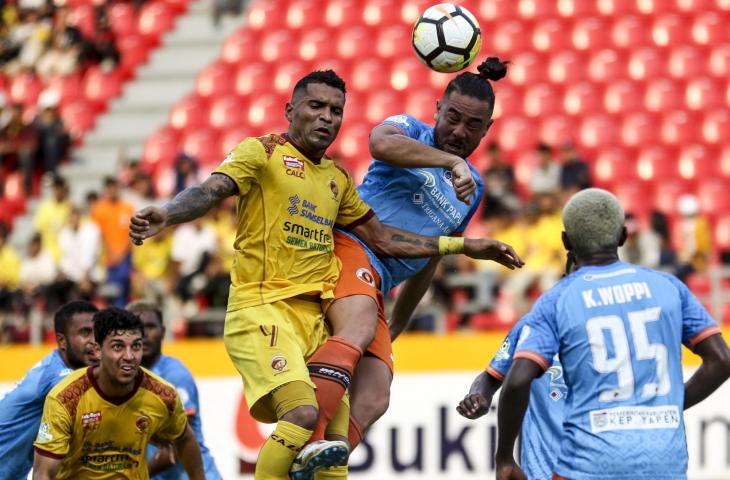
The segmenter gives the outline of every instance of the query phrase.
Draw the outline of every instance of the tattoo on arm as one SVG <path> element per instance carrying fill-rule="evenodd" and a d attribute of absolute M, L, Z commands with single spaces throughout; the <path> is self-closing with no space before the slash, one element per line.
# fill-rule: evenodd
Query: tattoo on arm
<path fill-rule="evenodd" d="M 393 234 L 390 239 L 395 242 L 400 242 L 407 243 L 414 246 L 423 246 L 429 249 L 434 249 L 438 252 L 438 243 L 428 239 L 422 242 L 419 238 L 411 237 L 406 236 L 401 234 Z"/>
<path fill-rule="evenodd" d="M 229 196 L 234 195 L 238 192 L 237 186 L 231 178 L 225 175 L 214 173 L 204 182 L 200 185 L 187 188 L 178 194 L 168 203 L 164 207 L 167 211 L 168 217 L 166 222 L 170 225 L 184 223 L 200 217 L 213 207 Z"/>

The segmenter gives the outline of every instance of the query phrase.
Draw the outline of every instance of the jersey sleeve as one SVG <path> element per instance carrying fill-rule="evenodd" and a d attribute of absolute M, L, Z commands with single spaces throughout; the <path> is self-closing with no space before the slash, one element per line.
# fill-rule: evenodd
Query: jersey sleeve
<path fill-rule="evenodd" d="M 496 354 L 495 354 L 486 370 L 489 375 L 501 381 L 507 374 L 512 363 L 520 333 L 526 322 L 526 317 L 516 323 L 508 333 Z"/>
<path fill-rule="evenodd" d="M 400 129 L 403 135 L 413 139 L 418 139 L 423 130 L 423 124 L 412 116 L 405 114 L 391 116 L 382 121 L 380 125 L 390 125 Z"/>
<path fill-rule="evenodd" d="M 268 157 L 263 145 L 255 138 L 247 138 L 233 149 L 219 166 L 212 172 L 223 174 L 231 178 L 236 184 L 240 195 L 242 196 L 247 194 L 253 184 L 259 183 L 261 176 L 264 172 Z"/>
<path fill-rule="evenodd" d="M 159 429 L 154 433 L 155 438 L 164 441 L 172 441 L 180 437 L 184 433 L 188 420 L 179 395 L 176 395 L 175 402 L 175 406 L 173 411 L 161 425 Z"/>
<path fill-rule="evenodd" d="M 199 408 L 197 387 L 193 378 L 189 371 L 184 367 L 181 363 L 179 367 L 172 376 L 168 376 L 167 380 L 174 386 L 180 399 L 183 409 L 188 416 L 193 415 L 198 412 Z"/>
<path fill-rule="evenodd" d="M 543 295 L 536 303 L 531 311 L 525 318 L 525 324 L 520 333 L 513 358 L 525 358 L 533 361 L 546 370 L 551 366 L 553 357 L 559 350 L 560 341 L 558 333 L 555 313 L 556 309 L 553 301 L 554 295 Z"/>
<path fill-rule="evenodd" d="M 688 288 L 685 284 L 675 277 L 670 275 L 665 275 L 670 281 L 678 289 L 682 307 L 682 341 L 685 346 L 692 349 L 703 340 L 712 335 L 721 333 L 720 328 L 694 294 Z"/>
<path fill-rule="evenodd" d="M 336 225 L 346 230 L 351 229 L 369 220 L 374 214 L 372 210 L 360 197 L 352 179 L 346 172 L 340 170 L 342 175 L 337 178 L 344 182 L 344 189 L 340 204 L 336 221 Z"/>
<path fill-rule="evenodd" d="M 59 401 L 55 397 L 49 396 L 45 402 L 41 421 L 34 445 L 36 452 L 42 455 L 59 459 L 65 457 L 69 450 L 73 421 L 68 412 Z"/>

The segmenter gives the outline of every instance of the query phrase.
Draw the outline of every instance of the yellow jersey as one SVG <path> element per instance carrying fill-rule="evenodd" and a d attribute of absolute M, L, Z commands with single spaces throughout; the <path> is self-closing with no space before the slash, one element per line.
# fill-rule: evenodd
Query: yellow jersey
<path fill-rule="evenodd" d="M 45 401 L 42 419 L 34 446 L 38 454 L 54 458 L 63 459 L 57 476 L 58 480 L 80 478 L 94 480 L 127 478 L 144 480 L 149 479 L 145 455 L 147 445 L 151 438 L 163 442 L 173 441 L 184 433 L 187 423 L 187 417 L 174 386 L 141 367 L 133 392 L 121 398 L 110 398 L 99 389 L 93 374 L 94 366 L 74 371 L 50 391 Z"/>
<path fill-rule="evenodd" d="M 360 199 L 352 179 L 329 158 L 324 157 L 320 160 L 309 159 L 283 136 L 271 134 L 257 138 L 247 138 L 234 149 L 214 172 L 227 175 L 237 184 L 239 192 L 234 266 L 231 272 L 232 285 L 229 296 L 228 311 L 270 303 L 303 294 L 317 293 L 323 299 L 332 298 L 334 287 L 338 279 L 341 264 L 333 252 L 333 229 L 335 225 L 346 229 L 367 221 L 373 214 L 370 208 Z"/>

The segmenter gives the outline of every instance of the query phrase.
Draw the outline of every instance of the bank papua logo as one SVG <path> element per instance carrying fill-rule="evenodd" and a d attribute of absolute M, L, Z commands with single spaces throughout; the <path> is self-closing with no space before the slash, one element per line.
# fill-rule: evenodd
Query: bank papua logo
<path fill-rule="evenodd" d="M 281 372 L 285 369 L 287 365 L 287 361 L 285 357 L 281 355 L 277 355 L 272 358 L 271 365 L 272 369 L 276 371 Z"/>
<path fill-rule="evenodd" d="M 425 183 L 422 185 L 427 188 L 431 188 L 435 187 L 436 183 L 434 175 L 430 172 L 423 169 L 419 169 L 418 168 L 417 173 L 425 178 Z"/>
<path fill-rule="evenodd" d="M 102 420 L 102 415 L 100 411 L 96 411 L 94 412 L 87 412 L 82 414 L 81 419 L 82 427 L 86 430 L 94 430 L 98 428 Z"/>
<path fill-rule="evenodd" d="M 330 188 L 331 191 L 333 195 L 333 199 L 337 200 L 337 199 L 339 195 L 339 187 L 335 179 L 331 179 L 329 184 Z"/>
<path fill-rule="evenodd" d="M 453 175 L 452 171 L 448 170 L 444 170 L 442 176 L 444 180 L 448 184 L 453 187 L 453 185 L 452 181 Z"/>
<path fill-rule="evenodd" d="M 149 430 L 150 424 L 151 421 L 149 417 L 145 415 L 141 415 L 135 420 L 135 425 L 139 433 L 145 433 Z"/>
<path fill-rule="evenodd" d="M 289 197 L 290 206 L 289 206 L 287 210 L 288 212 L 291 216 L 297 215 L 299 212 L 298 206 L 300 202 L 300 199 L 297 194 Z"/>
<path fill-rule="evenodd" d="M 356 272 L 356 277 L 371 287 L 375 287 L 375 280 L 373 275 L 369 269 L 365 268 L 359 268 Z"/>

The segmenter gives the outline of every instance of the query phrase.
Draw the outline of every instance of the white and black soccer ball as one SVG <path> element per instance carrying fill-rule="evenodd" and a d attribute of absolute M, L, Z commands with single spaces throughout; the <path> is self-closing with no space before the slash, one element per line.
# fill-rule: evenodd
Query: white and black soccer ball
<path fill-rule="evenodd" d="M 433 6 L 424 11 L 414 25 L 412 37 L 412 43 L 417 56 L 430 68 L 439 72 L 456 72 L 468 66 L 475 58 L 481 48 L 481 33 L 478 21 L 473 14 L 463 7 L 450 3 L 441 3 Z"/>

